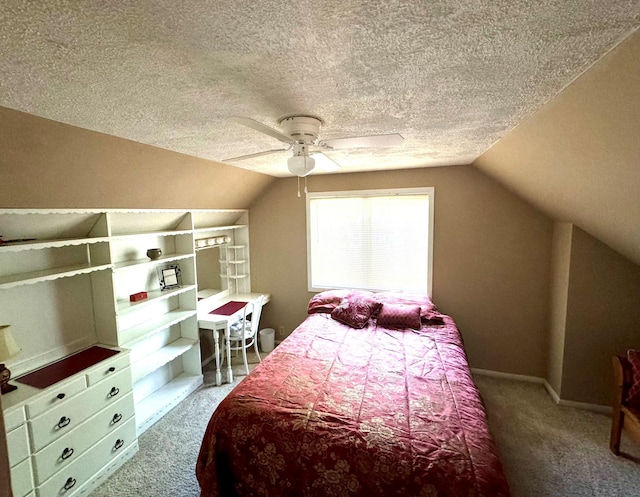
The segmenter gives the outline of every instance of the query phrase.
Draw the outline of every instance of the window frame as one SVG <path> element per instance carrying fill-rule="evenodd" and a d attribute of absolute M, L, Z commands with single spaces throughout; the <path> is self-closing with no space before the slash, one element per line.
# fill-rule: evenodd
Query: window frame
<path fill-rule="evenodd" d="M 308 291 L 316 293 L 330 289 L 329 287 L 313 287 L 312 284 L 311 224 L 310 213 L 310 203 L 312 199 L 323 198 L 346 198 L 364 196 L 386 196 L 409 195 L 426 195 L 428 198 L 428 205 L 429 211 L 428 215 L 427 254 L 427 296 L 432 297 L 433 270 L 434 228 L 435 187 L 416 187 L 412 188 L 376 189 L 315 192 L 307 192 L 306 197 L 306 224 L 307 246 L 307 283 Z"/>

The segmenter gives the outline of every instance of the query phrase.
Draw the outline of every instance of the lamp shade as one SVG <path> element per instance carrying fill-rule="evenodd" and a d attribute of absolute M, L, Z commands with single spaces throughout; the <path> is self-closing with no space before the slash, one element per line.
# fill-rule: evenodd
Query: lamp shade
<path fill-rule="evenodd" d="M 0 325 L 0 361 L 3 361 L 9 358 L 18 354 L 21 350 L 15 340 L 11 331 L 11 325 Z"/>
<path fill-rule="evenodd" d="M 306 176 L 312 172 L 315 166 L 315 159 L 306 155 L 295 155 L 290 157 L 287 162 L 289 171 L 293 174 L 297 176 L 302 177 Z"/>

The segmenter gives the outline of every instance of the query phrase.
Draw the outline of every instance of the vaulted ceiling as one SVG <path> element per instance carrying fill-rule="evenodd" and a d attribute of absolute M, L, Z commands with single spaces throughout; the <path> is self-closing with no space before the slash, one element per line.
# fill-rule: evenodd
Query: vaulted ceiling
<path fill-rule="evenodd" d="M 258 1 L 136 0 L 112 2 L 30 1 L 5 0 L 0 11 L 0 105 L 69 124 L 215 161 L 281 147 L 277 140 L 228 120 L 232 116 L 245 116 L 279 130 L 279 120 L 290 115 L 313 115 L 323 119 L 322 139 L 399 132 L 405 139 L 399 147 L 326 152 L 347 171 L 469 164 L 526 117 L 533 113 L 640 25 L 638 1 L 547 0 L 405 1 L 396 0 Z M 289 175 L 285 163 L 291 152 L 280 152 L 230 164 L 276 176 Z"/>

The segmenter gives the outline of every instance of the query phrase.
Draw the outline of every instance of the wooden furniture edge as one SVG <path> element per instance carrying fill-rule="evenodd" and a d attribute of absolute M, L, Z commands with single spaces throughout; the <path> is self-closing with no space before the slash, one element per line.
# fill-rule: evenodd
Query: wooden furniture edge
<path fill-rule="evenodd" d="M 620 455 L 620 448 L 621 434 L 623 427 L 628 431 L 631 436 L 640 440 L 640 410 L 627 405 L 625 400 L 632 380 L 632 373 L 629 361 L 624 356 L 614 355 L 612 359 L 614 378 L 614 392 L 610 449 L 616 455 Z"/>

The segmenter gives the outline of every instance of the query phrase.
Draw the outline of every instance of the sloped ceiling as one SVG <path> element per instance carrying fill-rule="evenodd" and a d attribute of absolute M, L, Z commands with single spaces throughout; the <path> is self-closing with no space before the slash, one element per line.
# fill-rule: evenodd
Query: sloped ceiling
<path fill-rule="evenodd" d="M 494 177 L 554 219 L 575 224 L 640 266 L 640 30 L 634 33 L 537 112 L 525 120 L 475 161 L 474 165 Z"/>
<path fill-rule="evenodd" d="M 545 0 L 407 1 L 396 0 L 293 2 L 273 0 L 247 1 L 145 0 L 105 2 L 47 0 L 33 1 L 5 0 L 0 11 L 0 105 L 66 123 L 213 161 L 278 148 L 280 142 L 229 121 L 229 116 L 247 116 L 274 128 L 283 116 L 306 113 L 323 119 L 322 139 L 398 132 L 406 138 L 402 146 L 385 149 L 362 149 L 328 154 L 347 171 L 469 164 L 526 117 L 538 109 L 640 24 L 638 1 Z M 276 176 L 288 175 L 285 164 L 290 153 L 283 152 L 232 164 Z"/>

